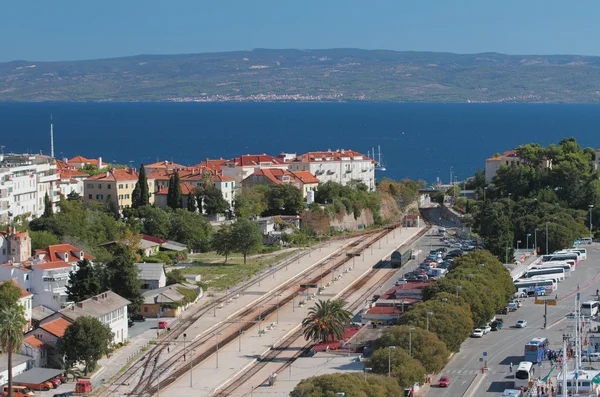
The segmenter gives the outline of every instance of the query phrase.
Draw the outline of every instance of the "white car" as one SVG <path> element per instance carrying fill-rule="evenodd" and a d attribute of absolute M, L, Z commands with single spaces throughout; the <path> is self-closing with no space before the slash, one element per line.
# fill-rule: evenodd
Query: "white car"
<path fill-rule="evenodd" d="M 600 353 L 592 353 L 588 356 L 589 355 L 583 355 L 581 359 L 584 362 L 600 362 Z"/>
<path fill-rule="evenodd" d="M 515 325 L 516 328 L 525 328 L 527 325 L 527 321 L 525 320 L 518 320 Z"/>
<path fill-rule="evenodd" d="M 472 331 L 471 337 L 478 338 L 479 338 L 483 337 L 484 333 L 484 332 L 481 328 L 477 328 Z"/>
<path fill-rule="evenodd" d="M 488 324 L 487 324 L 484 326 L 480 328 L 482 329 L 484 334 L 486 334 L 490 332 L 491 330 L 491 326 Z"/>

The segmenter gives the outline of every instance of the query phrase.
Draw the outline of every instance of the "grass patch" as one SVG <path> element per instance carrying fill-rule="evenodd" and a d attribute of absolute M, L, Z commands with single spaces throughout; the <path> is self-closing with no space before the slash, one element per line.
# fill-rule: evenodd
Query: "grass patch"
<path fill-rule="evenodd" d="M 249 257 L 245 266 L 243 263 L 243 258 L 236 256 L 228 258 L 227 264 L 224 262 L 224 258 L 213 252 L 190 255 L 190 259 L 196 263 L 192 265 L 180 268 L 184 274 L 202 275 L 202 283 L 206 285 L 210 291 L 223 291 L 251 278 L 259 272 L 264 270 L 291 256 L 295 255 L 295 251 L 287 251 Z"/>

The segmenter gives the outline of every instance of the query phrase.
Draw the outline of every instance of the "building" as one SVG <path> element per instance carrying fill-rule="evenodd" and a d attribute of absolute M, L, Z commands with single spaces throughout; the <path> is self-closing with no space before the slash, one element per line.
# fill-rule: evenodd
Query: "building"
<path fill-rule="evenodd" d="M 66 198 L 72 193 L 76 193 L 82 198 L 84 193 L 84 180 L 90 176 L 85 173 L 72 168 L 65 162 L 57 160 L 57 171 L 60 177 L 58 182 L 59 194 Z"/>
<path fill-rule="evenodd" d="M 9 280 L 0 282 L 0 285 L 6 282 L 10 282 L 17 286 L 21 292 L 21 294 L 17 302 L 24 310 L 24 316 L 27 323 L 24 329 L 24 333 L 30 330 L 32 326 L 32 319 L 33 299 L 33 295 L 28 291 L 19 285 L 16 280 Z"/>
<path fill-rule="evenodd" d="M 318 178 L 321 184 L 330 181 L 346 185 L 352 181 L 362 183 L 366 185 L 370 191 L 375 191 L 375 161 L 357 151 L 340 149 L 335 151 L 330 150 L 322 152 L 309 152 L 296 157 L 288 162 L 289 170 L 293 172 L 302 171 L 307 171 Z"/>
<path fill-rule="evenodd" d="M 430 283 L 427 282 L 410 282 L 390 288 L 383 294 L 364 311 L 361 320 L 363 323 L 372 322 L 380 322 L 386 324 L 391 323 L 395 323 L 402 314 L 409 310 L 412 305 L 422 301 L 423 297 L 422 289 Z"/>
<path fill-rule="evenodd" d="M 59 339 L 63 337 L 67 329 L 72 323 L 56 313 L 55 314 L 43 320 L 38 327 L 25 334 L 21 352 L 32 357 L 36 367 L 46 367 L 50 366 L 60 368 L 60 357 L 57 350 L 57 343 Z"/>
<path fill-rule="evenodd" d="M 132 194 L 139 177 L 138 172 L 134 169 L 114 169 L 89 177 L 85 181 L 83 200 L 85 201 L 110 202 L 114 209 L 121 213 L 123 209 L 131 207 L 132 203 Z M 155 193 L 154 179 L 148 178 L 148 187 L 150 194 L 149 203 L 154 204 L 154 191 Z"/>
<path fill-rule="evenodd" d="M 504 152 L 502 155 L 499 154 L 487 159 L 485 163 L 485 175 L 486 183 L 491 183 L 494 177 L 501 166 L 517 166 L 523 163 L 523 161 L 517 154 L 515 150 L 514 150 Z M 541 166 L 544 168 L 552 168 L 552 162 L 548 159 L 543 159 Z"/>
<path fill-rule="evenodd" d="M 167 200 L 169 187 L 167 181 L 167 186 L 161 187 L 159 189 L 155 194 L 155 202 L 154 204 L 160 208 L 165 209 L 167 208 L 168 204 Z M 186 183 L 182 182 L 180 185 L 182 193 L 182 208 L 187 208 L 189 196 L 188 195 L 196 187 Z M 195 195 L 193 199 L 195 200 Z"/>
<path fill-rule="evenodd" d="M 27 231 L 21 232 L 16 232 L 14 228 L 8 227 L 5 232 L 0 232 L 0 263 L 14 262 L 13 263 L 25 261 L 31 256 L 31 240 Z"/>
<path fill-rule="evenodd" d="M 12 358 L 12 376 L 15 377 L 26 371 L 33 366 L 33 362 L 32 358 L 26 355 L 13 353 Z M 7 354 L 0 354 L 0 385 L 5 385 L 8 381 L 8 359 Z"/>
<path fill-rule="evenodd" d="M 0 222 L 8 223 L 17 216 L 26 215 L 30 219 L 41 216 L 44 211 L 44 198 L 47 193 L 56 211 L 56 204 L 60 199 L 58 184 L 59 177 L 55 159 L 42 155 L 16 154 L 1 154 L 0 159 Z"/>
<path fill-rule="evenodd" d="M 305 199 L 310 192 L 315 192 L 317 189 L 320 182 L 318 178 L 314 175 L 308 171 L 291 171 L 295 178 L 299 180 L 301 185 L 302 194 Z"/>
<path fill-rule="evenodd" d="M 135 266 L 139 269 L 138 277 L 141 282 L 141 290 L 145 291 L 148 290 L 158 289 L 166 286 L 167 276 L 166 278 L 165 263 L 135 263 Z"/>
<path fill-rule="evenodd" d="M 196 302 L 201 296 L 201 290 L 199 287 L 187 284 L 173 284 L 157 289 L 149 290 L 143 293 L 144 303 L 142 304 L 141 313 L 147 317 L 154 317 L 158 318 L 165 317 L 177 317 L 193 302 L 185 303 L 185 295 L 180 291 L 183 289 L 191 290 L 197 292 Z"/>
<path fill-rule="evenodd" d="M 185 169 L 187 166 L 164 160 L 165 161 L 160 161 L 155 163 L 149 164 L 144 166 L 147 172 L 154 170 L 176 171 Z"/>
<path fill-rule="evenodd" d="M 131 303 L 130 301 L 109 290 L 91 298 L 71 305 L 68 307 L 59 311 L 60 315 L 72 323 L 80 317 L 85 316 L 90 316 L 96 318 L 103 324 L 109 326 L 114 334 L 114 343 L 125 342 L 128 338 L 128 322 L 127 305 Z"/>
<path fill-rule="evenodd" d="M 233 178 L 234 182 L 239 185 L 245 179 L 259 169 L 266 168 L 273 168 L 288 169 L 288 164 L 282 159 L 268 155 L 263 154 L 261 155 L 244 155 L 227 161 L 225 165 L 221 167 L 222 176 Z"/>
<path fill-rule="evenodd" d="M 594 169 L 596 170 L 600 169 L 600 148 L 599 148 L 595 150 L 595 158 Z M 0 194 L 1 196 L 1 192 L 0 190 Z"/>
<path fill-rule="evenodd" d="M 191 168 L 195 168 L 206 169 L 210 170 L 212 174 L 217 175 L 221 175 L 221 168 L 227 164 L 227 160 L 221 158 L 219 159 L 209 159 L 207 158 L 206 160 L 192 166 Z"/>
<path fill-rule="evenodd" d="M 286 169 L 278 168 L 262 168 L 256 170 L 246 178 L 241 183 L 244 188 L 250 188 L 259 185 L 273 186 L 283 184 L 291 184 L 301 190 L 301 181 L 294 176 L 294 174 Z"/>
<path fill-rule="evenodd" d="M 48 366 L 48 359 L 49 351 L 53 348 L 42 340 L 37 338 L 33 333 L 28 333 L 30 334 L 25 335 L 21 349 L 21 354 L 31 357 L 32 365 L 34 367 L 44 367 Z"/>
<path fill-rule="evenodd" d="M 79 155 L 78 155 L 70 159 L 64 159 L 64 162 L 74 169 L 79 169 L 86 165 L 91 165 L 95 166 L 100 169 L 108 165 L 102 161 L 102 156 L 97 159 L 89 159 Z"/>

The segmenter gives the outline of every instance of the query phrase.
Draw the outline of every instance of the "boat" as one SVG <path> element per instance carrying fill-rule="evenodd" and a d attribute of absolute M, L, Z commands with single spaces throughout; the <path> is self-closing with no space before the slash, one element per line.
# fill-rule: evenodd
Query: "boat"
<path fill-rule="evenodd" d="M 382 160 L 382 157 L 380 145 L 378 145 L 378 150 L 377 157 L 375 165 L 375 170 L 380 171 L 386 171 L 385 165 L 384 164 Z M 376 154 L 373 147 L 372 150 L 372 154 L 374 158 Z"/>

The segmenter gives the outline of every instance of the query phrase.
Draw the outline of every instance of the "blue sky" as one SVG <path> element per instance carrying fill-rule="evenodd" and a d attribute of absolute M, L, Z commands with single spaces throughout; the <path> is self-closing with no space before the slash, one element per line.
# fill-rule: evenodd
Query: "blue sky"
<path fill-rule="evenodd" d="M 561 0 L 341 0 L 299 1 L 277 0 L 144 0 L 95 1 L 77 0 L 52 1 L 0 1 L 0 61 L 20 60 L 43 61 L 103 58 L 143 54 L 196 53 L 264 48 L 326 48 L 339 47 L 423 51 L 443 51 L 459 53 L 498 52 L 509 54 L 565 54 L 600 55 L 600 23 L 600 1 L 584 0 L 569 1 Z"/>

